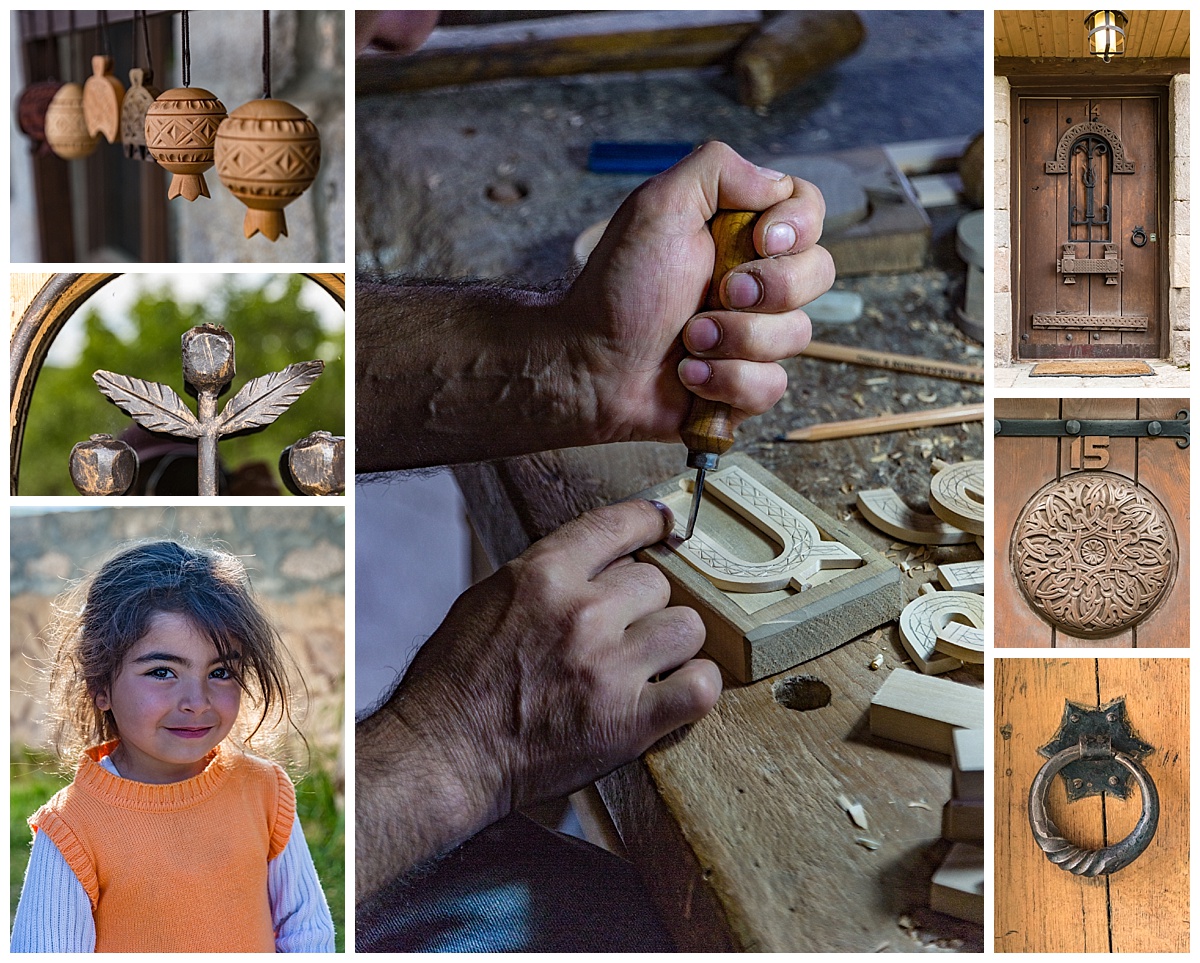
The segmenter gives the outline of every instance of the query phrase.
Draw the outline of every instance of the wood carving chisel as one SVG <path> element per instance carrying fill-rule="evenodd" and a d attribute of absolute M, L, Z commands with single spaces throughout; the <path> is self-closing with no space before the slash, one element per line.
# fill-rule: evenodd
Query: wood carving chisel
<path fill-rule="evenodd" d="M 679 435 L 688 448 L 687 467 L 696 469 L 696 478 L 684 541 L 693 534 L 702 498 L 706 474 L 718 467 L 719 459 L 733 444 L 734 438 L 729 405 L 693 396 L 690 410 Z M 715 245 L 714 267 L 703 310 L 721 310 L 720 281 L 728 270 L 741 264 L 758 259 L 753 240 L 754 227 L 759 215 L 755 212 L 733 211 L 719 211 L 709 224 Z"/>

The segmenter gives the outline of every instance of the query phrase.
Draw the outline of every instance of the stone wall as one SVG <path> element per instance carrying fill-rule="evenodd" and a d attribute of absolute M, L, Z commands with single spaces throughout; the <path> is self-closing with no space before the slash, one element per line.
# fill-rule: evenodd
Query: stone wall
<path fill-rule="evenodd" d="M 345 565 L 344 510 L 341 506 L 305 505 L 282 507 L 213 506 L 177 508 L 155 506 L 13 515 L 10 525 L 10 743 L 14 751 L 24 746 L 47 748 L 41 674 L 48 653 L 44 637 L 53 603 L 70 581 L 95 571 L 117 548 L 132 541 L 159 538 L 189 538 L 194 543 L 224 548 L 243 558 L 255 591 L 295 662 L 310 693 L 306 712 L 301 694 L 295 699 L 300 727 L 316 755 L 341 761 L 343 744 L 345 641 Z"/>
<path fill-rule="evenodd" d="M 1011 120 L 1010 83 L 1006 77 L 994 76 L 994 123 L 993 127 L 994 167 L 993 229 L 994 233 L 993 288 L 994 362 L 1001 366 L 1011 365 L 1013 360 L 1012 332 L 1013 328 L 1013 294 L 1011 288 L 1012 269 L 1010 189 Z"/>
<path fill-rule="evenodd" d="M 1170 325 L 1170 359 L 1178 365 L 1190 364 L 1190 75 L 1178 75 L 1171 80 L 1169 103 L 1169 143 L 1172 169 L 1170 215 L 1171 230 L 1169 311 Z"/>

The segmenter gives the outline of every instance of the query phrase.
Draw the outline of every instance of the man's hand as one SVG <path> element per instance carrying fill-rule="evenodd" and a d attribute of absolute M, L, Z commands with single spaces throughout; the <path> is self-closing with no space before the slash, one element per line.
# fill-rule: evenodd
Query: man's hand
<path fill-rule="evenodd" d="M 689 392 L 731 405 L 735 423 L 771 408 L 786 390 L 786 374 L 776 362 L 800 353 L 810 340 L 810 321 L 799 307 L 828 290 L 835 276 L 831 257 L 818 245 L 825 208 L 820 192 L 809 182 L 756 167 L 724 144 L 708 143 L 668 171 L 648 181 L 625 201 L 561 306 L 561 314 L 581 356 L 579 397 L 595 401 L 591 416 L 599 441 L 650 439 L 676 441 L 689 406 Z M 728 310 L 700 311 L 711 278 L 715 247 L 706 225 L 718 209 L 763 211 L 755 230 L 755 247 L 764 258 L 732 269 L 720 283 L 720 300 Z"/>
<path fill-rule="evenodd" d="M 465 839 L 513 809 L 570 792 L 639 755 L 662 736 L 705 715 L 715 704 L 722 687 L 715 663 L 696 658 L 705 630 L 694 610 L 668 606 L 669 584 L 658 568 L 632 560 L 629 553 L 663 538 L 673 526 L 668 509 L 637 500 L 592 511 L 557 530 L 461 597 L 415 659 L 399 689 L 356 732 L 357 879 L 360 900 L 395 876 Z"/>

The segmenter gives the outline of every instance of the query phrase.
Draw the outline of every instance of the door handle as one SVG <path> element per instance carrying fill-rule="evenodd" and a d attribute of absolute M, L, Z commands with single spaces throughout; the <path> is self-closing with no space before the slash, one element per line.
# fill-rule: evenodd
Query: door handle
<path fill-rule="evenodd" d="M 1124 697 L 1098 708 L 1067 701 L 1061 726 L 1052 741 L 1037 751 L 1048 759 L 1038 772 L 1030 788 L 1028 811 L 1033 838 L 1051 862 L 1076 875 L 1091 877 L 1112 874 L 1129 865 L 1148 847 L 1156 832 L 1161 806 L 1154 781 L 1139 760 L 1154 749 L 1135 735 L 1126 715 Z M 1138 785 L 1142 799 L 1142 813 L 1132 832 L 1122 840 L 1097 850 L 1087 850 L 1065 839 L 1046 811 L 1046 797 L 1054 777 L 1062 773 L 1069 802 L 1091 795 L 1108 793 L 1120 799 L 1128 796 L 1130 776 Z"/>
<path fill-rule="evenodd" d="M 1142 226 L 1136 226 L 1133 231 L 1131 237 L 1131 242 L 1135 247 L 1142 248 L 1147 242 L 1147 235 Z"/>

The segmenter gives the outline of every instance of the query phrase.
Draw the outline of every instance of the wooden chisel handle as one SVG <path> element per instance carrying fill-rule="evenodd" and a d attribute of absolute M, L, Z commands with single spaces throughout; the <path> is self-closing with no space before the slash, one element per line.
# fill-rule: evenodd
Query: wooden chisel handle
<path fill-rule="evenodd" d="M 754 227 L 759 216 L 757 212 L 735 211 L 718 211 L 709 225 L 716 247 L 713 272 L 704 304 L 704 310 L 722 309 L 719 288 L 722 277 L 732 268 L 746 262 L 758 259 L 753 239 Z M 729 405 L 693 396 L 691 407 L 680 434 L 689 451 L 689 457 L 694 453 L 724 454 L 735 442 Z"/>

